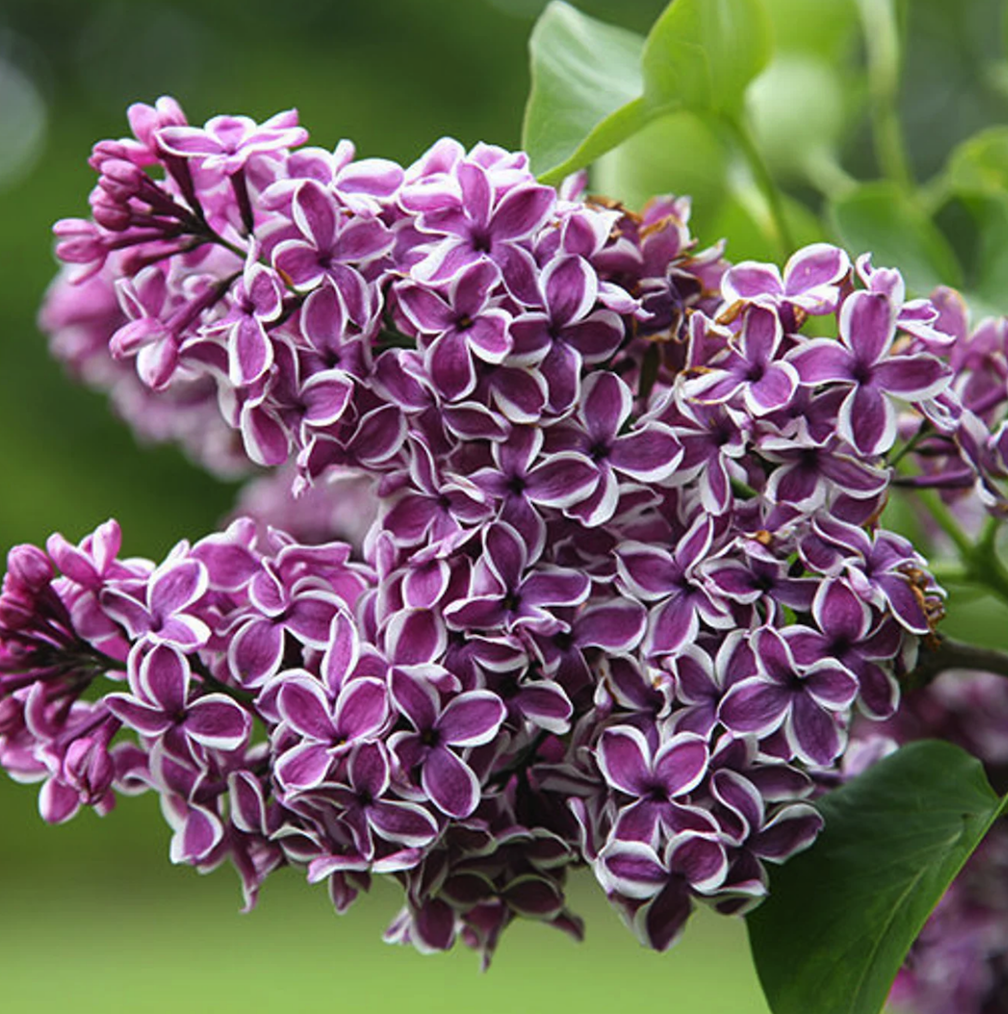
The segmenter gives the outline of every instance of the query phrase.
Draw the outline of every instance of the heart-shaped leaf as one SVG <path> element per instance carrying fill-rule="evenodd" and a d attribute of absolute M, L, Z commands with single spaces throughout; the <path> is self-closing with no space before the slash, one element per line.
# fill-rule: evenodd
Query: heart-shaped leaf
<path fill-rule="evenodd" d="M 767 65 L 772 49 L 769 18 L 761 0 L 674 0 L 654 24 L 645 43 L 642 62 L 646 102 L 653 109 L 686 108 L 696 110 L 709 110 L 738 118 L 746 86 Z"/>
<path fill-rule="evenodd" d="M 747 918 L 750 942 L 761 983 L 774 1014 L 879 1014 L 906 953 L 949 884 L 985 835 L 1004 805 L 989 786 L 980 761 L 947 742 L 921 741 L 903 747 L 818 803 L 826 824 L 815 846 L 773 872 L 768 900 Z"/>
<path fill-rule="evenodd" d="M 554 183 L 608 151 L 644 125 L 643 82 L 640 65 L 644 41 L 639 35 L 588 17 L 567 4 L 554 0 L 539 18 L 530 37 L 531 89 L 523 121 L 522 146 L 529 154 L 533 170 L 545 182 Z"/>

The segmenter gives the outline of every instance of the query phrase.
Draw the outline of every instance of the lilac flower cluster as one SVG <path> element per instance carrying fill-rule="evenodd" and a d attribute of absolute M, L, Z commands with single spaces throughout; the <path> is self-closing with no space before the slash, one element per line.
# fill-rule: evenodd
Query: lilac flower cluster
<path fill-rule="evenodd" d="M 18 778 L 42 781 L 42 815 L 58 822 L 85 805 L 107 810 L 117 792 L 158 791 L 172 832 L 172 859 L 206 869 L 230 858 L 252 904 L 262 880 L 281 863 L 302 866 L 343 911 L 379 872 L 402 882 L 406 904 L 387 936 L 435 951 L 461 940 L 488 956 L 513 917 L 528 915 L 580 934 L 562 894 L 566 868 L 586 863 L 643 942 L 661 950 L 676 940 L 696 902 L 742 913 L 766 895 L 766 868 L 812 843 L 822 822 L 809 800 L 815 774 L 838 768 L 854 712 L 886 720 L 941 609 L 941 593 L 914 546 L 879 523 L 897 460 L 942 446 L 996 507 L 1002 433 L 978 405 L 946 301 L 907 300 L 900 274 L 822 243 L 798 251 L 785 266 L 725 263 L 720 245 L 699 252 L 688 230 L 688 200 L 657 198 L 639 215 L 582 197 L 575 178 L 557 192 L 533 179 L 524 155 L 442 139 L 410 167 L 307 146 L 293 111 L 261 123 L 225 116 L 194 128 L 171 99 L 129 110 L 133 137 L 96 145 L 92 219 L 59 222 L 57 254 L 71 266 L 51 292 L 48 314 L 61 345 L 84 314 L 85 293 L 115 291 L 121 316 L 106 342 L 117 369 L 129 364 L 150 400 L 195 420 L 213 403 L 254 464 L 276 468 L 335 521 L 348 481 L 374 493 L 360 515 L 374 518 L 358 545 L 324 539 L 325 520 L 299 539 L 246 518 L 155 563 L 119 558 L 119 531 L 111 521 L 75 547 L 61 537 L 12 551 L 0 603 L 0 763 Z"/>

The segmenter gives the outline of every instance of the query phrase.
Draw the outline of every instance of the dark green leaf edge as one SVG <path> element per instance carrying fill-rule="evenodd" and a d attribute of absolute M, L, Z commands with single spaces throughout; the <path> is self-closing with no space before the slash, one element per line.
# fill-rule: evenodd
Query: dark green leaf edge
<path fill-rule="evenodd" d="M 891 984 L 910 947 L 947 888 L 1008 804 L 1008 796 L 1000 799 L 989 786 L 980 761 L 951 744 L 940 741 L 923 741 L 907 745 L 856 779 L 817 801 L 827 825 L 814 847 L 776 870 L 771 877 L 770 898 L 747 918 L 752 953 L 765 996 L 774 1014 L 876 1014 L 883 1007 Z M 889 910 L 880 933 L 852 985 L 830 994 L 832 972 L 849 964 L 849 950 L 870 927 L 844 941 L 831 940 L 832 919 L 808 922 L 808 912 L 820 913 L 822 898 L 842 895 L 845 909 L 862 900 L 842 866 L 854 859 L 868 858 L 863 887 L 874 893 L 871 878 L 902 867 L 916 857 L 934 856 L 936 845 L 898 856 L 880 867 L 879 856 L 899 842 L 898 838 L 872 843 L 846 841 L 853 822 L 847 818 L 872 810 L 862 804 L 876 794 L 884 800 L 888 793 L 896 803 L 914 806 L 909 816 L 953 817 L 952 824 L 963 822 L 930 869 L 926 863 L 907 884 Z M 926 792 L 908 796 L 899 784 L 916 785 L 915 768 L 926 770 L 930 766 L 945 793 L 945 803 L 935 809 Z M 907 903 L 928 879 L 929 894 L 897 942 L 889 938 L 898 919 L 908 917 Z"/>

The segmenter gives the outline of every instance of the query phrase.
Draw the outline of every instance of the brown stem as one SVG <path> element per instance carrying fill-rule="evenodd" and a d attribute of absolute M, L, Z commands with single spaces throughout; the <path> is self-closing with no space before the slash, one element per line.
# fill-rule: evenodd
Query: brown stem
<path fill-rule="evenodd" d="M 935 635 L 923 641 L 917 665 L 907 678 L 908 687 L 917 688 L 926 686 L 944 672 L 951 670 L 963 670 L 992 673 L 1008 678 L 1008 653 L 997 650 L 970 644 Z"/>

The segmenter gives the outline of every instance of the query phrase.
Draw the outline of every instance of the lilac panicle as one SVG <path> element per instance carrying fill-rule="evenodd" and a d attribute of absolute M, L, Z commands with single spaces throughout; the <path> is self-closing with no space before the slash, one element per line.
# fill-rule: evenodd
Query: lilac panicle
<path fill-rule="evenodd" d="M 95 146 L 93 218 L 59 223 L 57 253 L 66 264 L 41 313 L 57 354 L 88 382 L 109 390 L 124 416 L 152 438 L 176 440 L 216 470 L 264 470 L 241 495 L 245 517 L 158 562 L 119 558 L 119 530 L 110 522 L 76 545 L 58 535 L 42 550 L 13 549 L 0 600 L 0 763 L 18 779 L 40 782 L 42 815 L 58 822 L 88 805 L 104 813 L 121 793 L 156 791 L 172 832 L 171 859 L 205 869 L 230 860 L 251 906 L 269 872 L 285 864 L 301 868 L 344 912 L 378 874 L 400 882 L 405 904 L 386 936 L 431 952 L 463 942 L 489 959 L 504 929 L 520 915 L 581 935 L 562 893 L 567 869 L 586 864 L 642 943 L 663 950 L 678 938 L 696 904 L 742 913 L 766 896 L 767 867 L 812 844 L 822 824 L 806 797 L 844 765 L 853 716 L 889 719 L 919 646 L 941 613 L 941 592 L 916 549 L 878 520 L 892 489 L 911 482 L 1000 511 L 1008 458 L 1003 391 L 981 376 L 1005 358 L 1004 329 L 985 323 L 971 334 L 953 296 L 908 301 L 900 274 L 821 243 L 797 251 L 784 266 L 725 262 L 722 243 L 702 250 L 690 234 L 687 198 L 658 197 L 639 213 L 537 183 L 523 154 L 442 139 L 410 166 L 310 146 L 292 110 L 261 123 L 228 115 L 191 127 L 176 102 L 131 108 L 131 137 Z"/>

